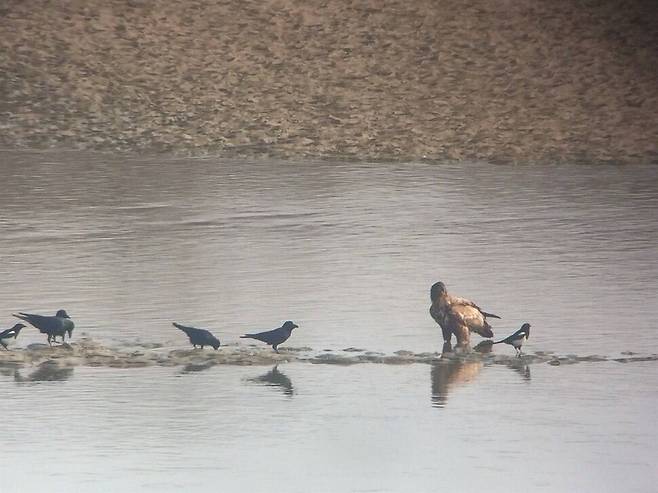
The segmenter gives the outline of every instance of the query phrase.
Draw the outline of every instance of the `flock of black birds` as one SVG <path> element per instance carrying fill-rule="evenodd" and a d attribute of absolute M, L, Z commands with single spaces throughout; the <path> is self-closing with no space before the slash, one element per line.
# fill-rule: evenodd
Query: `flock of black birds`
<path fill-rule="evenodd" d="M 443 282 L 437 282 L 431 287 L 430 296 L 432 303 L 430 307 L 430 315 L 441 327 L 444 339 L 444 352 L 450 346 L 452 335 L 456 337 L 458 346 L 468 347 L 470 343 L 470 333 L 475 332 L 486 338 L 492 338 L 494 334 L 486 318 L 500 318 L 499 316 L 484 311 L 471 301 L 464 298 L 449 295 Z M 75 325 L 65 310 L 61 309 L 53 316 L 47 316 L 20 312 L 14 316 L 30 324 L 46 335 L 49 346 L 60 337 L 63 344 L 67 333 L 70 340 Z M 239 337 L 261 341 L 269 345 L 278 353 L 278 346 L 288 340 L 297 325 L 291 321 L 286 321 L 281 327 L 263 332 L 245 334 Z M 173 322 L 174 326 L 186 334 L 194 348 L 209 346 L 217 350 L 222 343 L 208 330 L 187 326 Z M 504 343 L 512 345 L 520 357 L 522 344 L 529 338 L 530 324 L 524 323 L 521 328 L 506 338 L 490 344 Z M 26 325 L 18 323 L 9 329 L 0 332 L 0 343 L 6 351 L 8 341 L 17 338 L 20 332 Z"/>
<path fill-rule="evenodd" d="M 291 321 L 287 321 L 280 327 L 272 330 L 240 336 L 242 338 L 249 338 L 261 341 L 271 346 L 278 353 L 278 346 L 287 340 L 291 335 L 293 330 L 299 326 Z M 194 348 L 198 346 L 202 349 L 207 345 L 213 347 L 216 351 L 220 346 L 220 341 L 209 330 L 185 326 L 174 322 L 173 325 L 184 332 L 185 332 Z"/>

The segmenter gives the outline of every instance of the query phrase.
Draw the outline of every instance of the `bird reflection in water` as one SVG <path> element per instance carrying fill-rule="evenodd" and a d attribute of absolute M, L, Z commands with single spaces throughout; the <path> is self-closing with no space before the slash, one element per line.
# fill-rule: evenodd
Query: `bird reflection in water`
<path fill-rule="evenodd" d="M 294 392 L 293 385 L 290 379 L 283 373 L 278 370 L 278 365 L 275 365 L 270 371 L 258 377 L 249 379 L 248 381 L 278 388 L 287 396 L 291 397 Z"/>
<path fill-rule="evenodd" d="M 15 372 L 15 367 L 11 366 L 4 367 L 0 366 L 0 375 L 7 377 L 11 377 L 14 376 Z"/>
<path fill-rule="evenodd" d="M 511 358 L 505 362 L 506 366 L 507 366 L 517 372 L 526 381 L 530 381 L 531 377 L 529 365 L 522 360 L 518 358 Z M 481 342 L 473 348 L 473 350 L 482 354 L 491 353 L 493 346 L 493 341 L 487 340 Z"/>
<path fill-rule="evenodd" d="M 37 369 L 25 376 L 21 374 L 20 370 L 15 370 L 14 375 L 14 380 L 17 382 L 38 382 L 61 381 L 68 380 L 73 374 L 73 367 L 62 367 L 56 363 L 48 362 L 48 361 L 39 365 Z"/>
<path fill-rule="evenodd" d="M 216 366 L 216 362 L 212 361 L 201 363 L 189 363 L 184 366 L 181 371 L 182 374 L 200 372 Z"/>
<path fill-rule="evenodd" d="M 453 359 L 442 359 L 437 362 L 432 364 L 431 371 L 432 399 L 432 403 L 434 407 L 445 407 L 451 387 L 468 383 L 475 379 L 483 367 L 483 363 L 480 361 Z"/>
<path fill-rule="evenodd" d="M 442 408 L 447 404 L 449 392 L 453 387 L 470 383 L 474 380 L 484 367 L 484 360 L 478 359 L 444 358 L 431 365 L 432 406 Z M 503 364 L 516 372 L 527 382 L 531 381 L 530 367 L 517 358 L 511 358 Z M 484 341 L 473 348 L 475 352 L 482 354 L 490 353 L 492 346 L 491 341 Z M 449 354 L 453 349 L 448 341 L 443 348 L 443 354 Z"/>
<path fill-rule="evenodd" d="M 511 360 L 507 363 L 507 366 L 512 369 L 520 375 L 525 382 L 530 382 L 531 378 L 531 374 L 529 365 L 515 358 Z"/>

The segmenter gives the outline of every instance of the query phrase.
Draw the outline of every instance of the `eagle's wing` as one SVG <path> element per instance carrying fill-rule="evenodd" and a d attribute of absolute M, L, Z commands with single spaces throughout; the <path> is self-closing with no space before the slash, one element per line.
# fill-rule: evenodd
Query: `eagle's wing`
<path fill-rule="evenodd" d="M 478 331 L 489 327 L 489 325 L 480 311 L 476 306 L 460 304 L 456 304 L 451 307 L 451 312 L 456 324 L 465 326 L 472 331 Z"/>

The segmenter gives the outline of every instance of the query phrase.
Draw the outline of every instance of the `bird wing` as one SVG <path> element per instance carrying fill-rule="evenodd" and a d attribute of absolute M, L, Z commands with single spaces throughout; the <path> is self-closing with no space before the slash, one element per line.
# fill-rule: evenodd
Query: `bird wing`
<path fill-rule="evenodd" d="M 488 325 L 483 315 L 477 307 L 470 305 L 457 304 L 452 306 L 451 315 L 456 324 L 463 324 L 470 330 L 476 330 L 488 327 Z"/>
<path fill-rule="evenodd" d="M 429 311 L 431 316 L 435 321 L 441 328 L 444 341 L 450 340 L 452 332 L 450 325 L 446 317 L 446 312 L 445 314 L 444 308 L 450 308 L 448 307 L 444 307 L 439 303 L 433 303 L 430 307 Z"/>
<path fill-rule="evenodd" d="M 515 332 L 511 335 L 499 341 L 495 342 L 495 344 L 502 343 L 509 343 L 516 339 L 520 337 L 524 337 L 527 335 L 526 332 L 525 328 L 522 327 Z"/>
<path fill-rule="evenodd" d="M 469 306 L 474 308 L 478 310 L 486 319 L 486 317 L 497 318 L 499 319 L 502 318 L 494 314 L 483 311 L 480 307 L 470 300 L 461 297 L 451 296 L 449 298 L 449 303 L 453 305 L 458 305 Z"/>
<path fill-rule="evenodd" d="M 45 316 L 20 312 L 12 315 L 27 322 L 39 329 L 42 333 L 46 333 L 61 330 L 62 322 L 59 318 L 50 316 Z"/>
<path fill-rule="evenodd" d="M 432 304 L 429 309 L 430 316 L 436 321 L 436 323 L 443 327 L 444 320 L 443 317 L 443 313 L 438 304 Z"/>
<path fill-rule="evenodd" d="M 472 306 L 477 308 L 477 305 L 471 301 L 465 298 L 451 295 L 448 295 L 448 303 L 452 305 L 465 305 Z"/>
<path fill-rule="evenodd" d="M 219 340 L 208 330 L 204 329 L 198 329 L 199 331 L 199 336 L 200 336 L 208 343 L 206 344 L 212 345 L 216 343 L 219 344 Z"/>
<path fill-rule="evenodd" d="M 209 330 L 203 329 L 187 326 L 173 322 L 172 325 L 184 332 L 190 339 L 194 338 L 197 343 L 204 342 L 207 344 L 212 344 L 219 341 Z"/>
<path fill-rule="evenodd" d="M 270 344 L 274 343 L 274 342 L 277 337 L 277 333 L 278 329 L 256 333 L 245 334 L 243 337 L 255 339 Z"/>

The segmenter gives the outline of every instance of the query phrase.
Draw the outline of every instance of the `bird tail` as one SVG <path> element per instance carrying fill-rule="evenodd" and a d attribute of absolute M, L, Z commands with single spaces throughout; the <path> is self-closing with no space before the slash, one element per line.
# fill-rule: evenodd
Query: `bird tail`
<path fill-rule="evenodd" d="M 253 335 L 251 334 L 247 334 L 240 336 L 240 338 L 253 338 Z"/>
<path fill-rule="evenodd" d="M 190 327 L 189 327 L 173 322 L 172 325 L 181 330 L 187 334 Z"/>
<path fill-rule="evenodd" d="M 23 313 L 24 312 L 20 312 L 17 314 L 13 314 L 11 315 L 22 320 L 30 322 L 29 321 L 29 314 Z"/>
<path fill-rule="evenodd" d="M 494 318 L 499 319 L 501 319 L 501 317 L 497 315 L 490 313 L 489 313 L 482 311 L 481 313 L 486 317 Z"/>
<path fill-rule="evenodd" d="M 496 344 L 503 343 L 507 340 L 505 339 L 501 340 L 497 341 L 491 343 L 493 344 Z"/>

